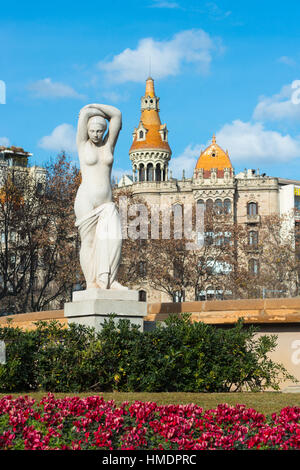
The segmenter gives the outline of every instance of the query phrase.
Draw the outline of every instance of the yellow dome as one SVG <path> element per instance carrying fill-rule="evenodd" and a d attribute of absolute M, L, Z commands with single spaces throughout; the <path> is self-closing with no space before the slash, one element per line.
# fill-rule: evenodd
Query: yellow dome
<path fill-rule="evenodd" d="M 213 134 L 212 144 L 207 147 L 200 155 L 197 162 L 195 169 L 199 169 L 210 170 L 213 168 L 220 170 L 224 170 L 224 168 L 233 168 L 227 151 L 225 152 L 216 142 L 216 138 Z"/>

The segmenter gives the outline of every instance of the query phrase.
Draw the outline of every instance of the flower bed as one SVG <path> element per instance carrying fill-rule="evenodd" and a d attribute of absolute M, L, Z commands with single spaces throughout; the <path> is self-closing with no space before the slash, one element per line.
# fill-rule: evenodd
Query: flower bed
<path fill-rule="evenodd" d="M 300 449 L 300 407 L 287 407 L 282 409 L 280 413 L 267 416 L 243 405 L 230 406 L 222 403 L 215 409 L 205 411 L 195 404 L 159 406 L 155 403 L 137 401 L 130 405 L 127 401 L 117 408 L 114 401 L 106 401 L 98 396 L 90 396 L 85 398 L 73 397 L 58 399 L 51 393 L 38 402 L 26 396 L 13 399 L 10 395 L 0 399 L 0 449 L 5 450 L 98 450 L 142 450 L 205 450 L 220 449 L 224 450 L 245 449 Z"/>

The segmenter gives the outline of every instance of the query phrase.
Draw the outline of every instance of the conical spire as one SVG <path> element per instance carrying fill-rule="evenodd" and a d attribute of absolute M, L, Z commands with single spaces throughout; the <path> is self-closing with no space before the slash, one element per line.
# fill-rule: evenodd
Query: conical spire
<path fill-rule="evenodd" d="M 146 81 L 146 84 L 145 97 L 149 97 L 153 98 L 155 96 L 154 81 L 154 80 L 149 76 Z"/>
<path fill-rule="evenodd" d="M 157 149 L 167 151 L 171 156 L 171 150 L 168 143 L 168 131 L 166 125 L 161 123 L 159 112 L 159 97 L 156 97 L 153 78 L 150 75 L 146 80 L 145 94 L 141 98 L 141 114 L 139 126 L 133 133 L 133 142 L 129 152 L 140 149 Z"/>

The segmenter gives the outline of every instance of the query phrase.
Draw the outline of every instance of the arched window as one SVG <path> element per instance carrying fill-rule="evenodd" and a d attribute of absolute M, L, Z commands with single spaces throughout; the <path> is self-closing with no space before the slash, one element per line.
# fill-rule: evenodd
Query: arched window
<path fill-rule="evenodd" d="M 223 204 L 221 199 L 216 199 L 215 204 L 214 202 L 215 213 L 218 215 L 222 214 L 223 210 Z"/>
<path fill-rule="evenodd" d="M 144 137 L 144 132 L 145 131 L 141 130 L 139 132 L 139 139 L 143 139 Z"/>
<path fill-rule="evenodd" d="M 249 260 L 249 266 L 248 264 L 249 270 L 249 272 L 253 275 L 258 275 L 259 273 L 259 261 L 256 259 L 253 258 Z"/>
<path fill-rule="evenodd" d="M 258 244 L 258 232 L 256 231 L 250 231 L 248 235 L 248 244 L 251 246 L 257 246 Z"/>
<path fill-rule="evenodd" d="M 206 210 L 211 211 L 213 208 L 213 200 L 211 199 L 207 199 L 206 202 Z"/>
<path fill-rule="evenodd" d="M 159 162 L 156 166 L 155 171 L 155 177 L 156 181 L 161 181 L 162 172 L 161 169 Z"/>
<path fill-rule="evenodd" d="M 139 290 L 139 301 L 146 302 L 147 298 L 147 294 L 145 290 Z"/>
<path fill-rule="evenodd" d="M 256 202 L 249 202 L 247 205 L 247 214 L 250 216 L 254 216 L 258 214 L 258 206 Z"/>
<path fill-rule="evenodd" d="M 204 210 L 205 206 L 204 200 L 200 199 L 197 201 L 197 205 L 199 208 L 203 208 Z"/>
<path fill-rule="evenodd" d="M 230 214 L 231 212 L 231 203 L 230 199 L 225 199 L 224 202 L 224 213 L 226 214 Z"/>
<path fill-rule="evenodd" d="M 145 169 L 143 164 L 140 164 L 139 171 L 139 181 L 145 181 Z"/>
<path fill-rule="evenodd" d="M 150 162 L 147 166 L 147 181 L 153 181 L 154 173 L 153 164 L 151 163 Z"/>

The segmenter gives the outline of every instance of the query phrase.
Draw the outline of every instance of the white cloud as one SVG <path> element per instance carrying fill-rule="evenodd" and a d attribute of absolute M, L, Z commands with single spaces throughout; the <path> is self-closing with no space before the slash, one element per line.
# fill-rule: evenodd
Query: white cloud
<path fill-rule="evenodd" d="M 285 85 L 281 88 L 280 92 L 269 97 L 261 96 L 252 116 L 255 120 L 269 121 L 274 121 L 286 119 L 300 119 L 300 104 L 295 101 L 295 97 L 299 98 L 300 90 L 298 81 L 294 80 L 291 84 Z"/>
<path fill-rule="evenodd" d="M 227 10 L 227 11 L 221 9 L 216 3 L 212 2 L 207 2 L 205 5 L 211 18 L 215 19 L 216 20 L 221 20 L 226 18 L 231 15 L 231 11 Z"/>
<path fill-rule="evenodd" d="M 0 146 L 9 147 L 10 143 L 9 139 L 6 137 L 0 137 Z"/>
<path fill-rule="evenodd" d="M 130 98 L 129 97 L 128 93 L 119 93 L 115 91 L 107 91 L 102 93 L 102 96 L 106 99 L 114 103 L 117 103 L 126 101 Z"/>
<path fill-rule="evenodd" d="M 198 144 L 195 145 L 189 144 L 180 155 L 176 157 L 172 157 L 170 163 L 169 168 L 172 172 L 172 176 L 176 178 L 181 178 L 182 176 L 183 170 L 185 170 L 185 176 L 190 178 L 193 174 L 193 171 L 200 155 L 200 153 L 203 148 L 204 147 Z"/>
<path fill-rule="evenodd" d="M 231 160 L 238 164 L 242 161 L 248 161 L 249 164 L 255 162 L 287 162 L 292 159 L 300 157 L 300 135 L 294 138 L 288 134 L 284 135 L 279 132 L 265 129 L 264 125 L 260 122 L 253 123 L 249 122 L 244 122 L 240 120 L 236 120 L 229 124 L 225 124 L 216 135 L 217 143 L 224 149 L 228 149 Z"/>
<path fill-rule="evenodd" d="M 292 58 L 288 56 L 280 56 L 282 57 L 278 58 L 278 62 L 281 63 L 286 64 L 284 65 L 292 66 L 296 65 L 296 61 Z"/>
<path fill-rule="evenodd" d="M 85 96 L 78 93 L 70 86 L 63 83 L 57 82 L 53 82 L 50 77 L 45 79 L 39 80 L 33 83 L 28 86 L 29 90 L 32 91 L 35 97 L 48 98 L 72 98 L 81 99 Z"/>
<path fill-rule="evenodd" d="M 42 148 L 48 150 L 60 151 L 64 151 L 73 153 L 77 151 L 76 144 L 76 132 L 73 126 L 69 124 L 63 123 L 55 128 L 51 134 L 47 136 L 45 136 L 39 141 L 38 145 Z"/>
<path fill-rule="evenodd" d="M 173 9 L 177 9 L 181 8 L 179 4 L 176 2 L 167 1 L 163 0 L 154 0 L 152 5 L 150 5 L 150 8 L 162 8 Z"/>
<path fill-rule="evenodd" d="M 128 48 L 119 54 L 113 57 L 112 62 L 99 62 L 98 67 L 105 72 L 109 80 L 116 83 L 120 83 L 129 81 L 136 82 L 144 82 L 149 72 L 149 64 L 151 59 L 151 74 L 157 79 L 161 79 L 171 75 L 176 75 L 180 73 L 184 65 L 188 63 L 195 65 L 198 73 L 207 73 L 212 59 L 212 52 L 217 49 L 221 49 L 219 41 L 212 39 L 206 32 L 201 29 L 193 29 L 180 32 L 173 36 L 173 38 L 167 41 L 157 41 L 152 38 L 144 38 L 139 41 L 136 49 L 132 49 Z"/>

